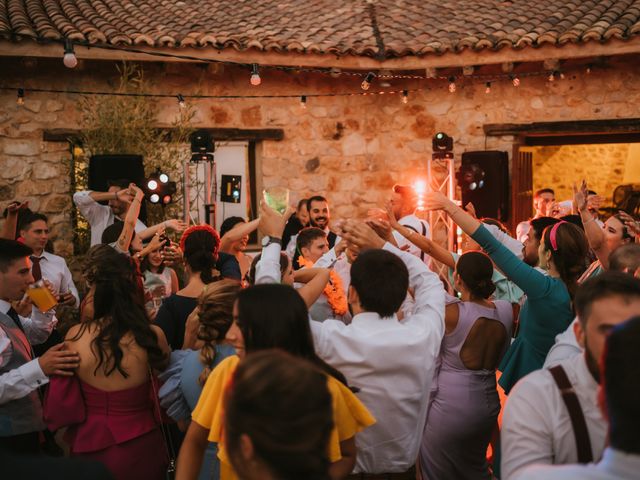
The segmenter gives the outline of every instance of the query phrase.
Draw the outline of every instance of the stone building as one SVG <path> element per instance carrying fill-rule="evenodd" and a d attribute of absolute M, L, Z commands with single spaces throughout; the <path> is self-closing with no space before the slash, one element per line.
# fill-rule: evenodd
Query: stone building
<path fill-rule="evenodd" d="M 116 65 L 123 60 L 142 64 L 152 94 L 167 95 L 158 99 L 158 127 L 169 127 L 178 107 L 175 96 L 181 93 L 195 110 L 193 127 L 211 129 L 219 140 L 245 143 L 252 166 L 252 188 L 245 191 L 254 198 L 263 186 L 288 186 L 294 200 L 310 194 L 326 194 L 333 205 L 333 217 L 362 216 L 385 200 L 392 185 L 425 177 L 433 134 L 440 130 L 453 137 L 455 158 L 468 151 L 496 150 L 508 152 L 511 177 L 493 188 L 511 188 L 510 222 L 516 222 L 529 214 L 532 188 L 554 186 L 562 198 L 569 195 L 571 182 L 587 176 L 593 188 L 610 199 L 616 185 L 639 182 L 640 112 L 640 10 L 630 1 L 596 0 L 485 1 L 390 0 L 277 2 L 224 1 L 132 2 L 119 0 L 51 2 L 10 0 L 0 4 L 0 208 L 12 199 L 29 200 L 33 208 L 50 215 L 57 252 L 70 254 L 72 208 L 69 135 L 79 130 L 78 92 L 111 92 L 118 76 Z M 74 69 L 63 66 L 65 40 L 80 61 Z M 253 63 L 259 67 L 260 86 L 249 83 Z M 369 72 L 374 74 L 369 91 L 360 87 Z M 17 105 L 18 89 L 24 89 L 24 104 Z"/>

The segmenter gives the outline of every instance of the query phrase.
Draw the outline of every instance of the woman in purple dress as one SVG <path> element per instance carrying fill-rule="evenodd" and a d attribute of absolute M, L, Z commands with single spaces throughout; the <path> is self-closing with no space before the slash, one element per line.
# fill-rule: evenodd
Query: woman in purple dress
<path fill-rule="evenodd" d="M 45 402 L 45 420 L 51 429 L 68 426 L 65 438 L 70 448 L 71 455 L 102 462 L 117 480 L 164 479 L 168 461 L 162 433 L 159 427 L 160 415 L 154 382 L 155 372 L 162 370 L 167 365 L 169 349 L 163 333 L 158 327 L 151 325 L 145 311 L 141 278 L 134 263 L 130 258 L 111 249 L 95 268 L 90 281 L 95 287 L 93 319 L 70 328 L 65 341 L 69 348 L 79 353 L 81 361 L 75 375 L 71 377 L 52 377 Z"/>
<path fill-rule="evenodd" d="M 486 458 L 486 452 L 500 409 L 500 403 L 496 385 L 496 370 L 510 343 L 513 318 L 512 305 L 506 301 L 489 301 L 495 289 L 492 279 L 493 265 L 488 256 L 481 252 L 473 251 L 462 255 L 457 262 L 454 277 L 456 290 L 461 293 L 461 301 L 452 297 L 446 306 L 445 317 L 446 329 L 442 343 L 436 381 L 432 390 L 428 415 L 420 451 L 420 462 L 423 478 L 431 480 L 444 479 L 491 479 Z"/>

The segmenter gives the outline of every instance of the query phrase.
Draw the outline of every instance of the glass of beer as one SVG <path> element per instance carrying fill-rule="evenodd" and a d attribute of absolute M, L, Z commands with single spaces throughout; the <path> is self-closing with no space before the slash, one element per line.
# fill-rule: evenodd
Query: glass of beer
<path fill-rule="evenodd" d="M 263 195 L 266 202 L 269 207 L 278 212 L 282 215 L 284 214 L 289 204 L 289 189 L 282 187 L 271 187 L 263 190 Z"/>
<path fill-rule="evenodd" d="M 58 304 L 57 300 L 45 284 L 43 280 L 39 280 L 28 288 L 26 293 L 32 301 L 35 306 L 42 312 L 46 312 L 52 309 Z"/>

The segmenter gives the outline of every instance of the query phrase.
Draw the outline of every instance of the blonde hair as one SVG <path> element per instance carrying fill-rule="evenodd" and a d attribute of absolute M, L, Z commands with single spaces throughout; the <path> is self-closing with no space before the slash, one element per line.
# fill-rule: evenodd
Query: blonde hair
<path fill-rule="evenodd" d="M 205 342 L 200 351 L 199 359 L 204 368 L 198 380 L 201 385 L 205 383 L 212 369 L 216 355 L 215 345 L 223 340 L 233 321 L 232 316 L 234 302 L 241 287 L 239 282 L 232 280 L 220 280 L 207 285 L 198 299 L 199 319 L 199 326 L 197 334 L 198 339 Z"/>

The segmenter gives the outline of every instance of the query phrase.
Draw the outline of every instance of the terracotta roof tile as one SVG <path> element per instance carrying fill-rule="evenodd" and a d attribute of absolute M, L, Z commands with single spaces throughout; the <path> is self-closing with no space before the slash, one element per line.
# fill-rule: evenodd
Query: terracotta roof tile
<path fill-rule="evenodd" d="M 372 56 L 382 58 L 487 49 L 518 48 L 548 44 L 558 45 L 591 41 L 605 41 L 612 38 L 625 39 L 640 33 L 640 0 L 453 0 L 445 2 L 440 0 L 232 0 L 6 0 L 0 3 L 0 38 L 10 39 L 12 35 L 19 34 L 52 40 L 70 39 L 91 44 L 140 45 L 176 48 L 187 47 L 245 50 L 251 48 L 266 51 Z"/>

